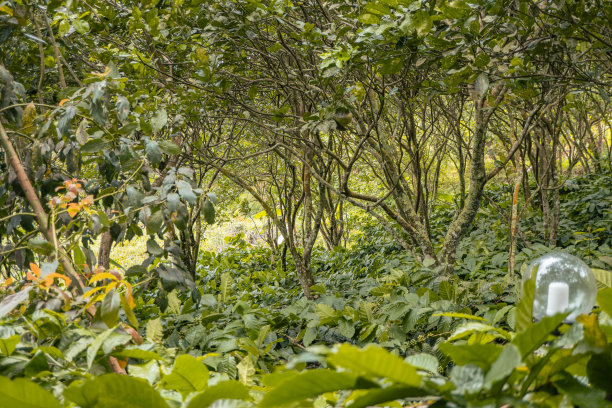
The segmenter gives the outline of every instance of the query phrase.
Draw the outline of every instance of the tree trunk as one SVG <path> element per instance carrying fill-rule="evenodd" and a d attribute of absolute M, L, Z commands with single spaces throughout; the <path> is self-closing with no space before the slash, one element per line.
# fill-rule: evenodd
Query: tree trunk
<path fill-rule="evenodd" d="M 110 231 L 107 231 L 102 234 L 101 239 L 98 256 L 98 267 L 101 267 L 107 270 L 110 268 L 110 255 L 112 244 L 112 237 Z"/>

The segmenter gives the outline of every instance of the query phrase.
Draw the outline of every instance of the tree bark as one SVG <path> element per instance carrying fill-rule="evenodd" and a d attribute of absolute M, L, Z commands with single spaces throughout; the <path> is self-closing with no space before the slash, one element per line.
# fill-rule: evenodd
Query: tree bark
<path fill-rule="evenodd" d="M 7 164 L 12 167 L 16 174 L 18 182 L 25 194 L 27 200 L 36 215 L 38 223 L 38 228 L 48 242 L 55 243 L 57 240 L 48 221 L 48 216 L 45 211 L 15 151 L 1 122 L 0 123 L 0 143 L 5 152 L 6 156 Z M 69 276 L 82 293 L 84 286 L 79 275 L 74 268 L 68 255 L 62 246 L 56 244 L 56 248 L 58 252 L 59 256 L 58 260 L 62 266 L 67 276 Z"/>

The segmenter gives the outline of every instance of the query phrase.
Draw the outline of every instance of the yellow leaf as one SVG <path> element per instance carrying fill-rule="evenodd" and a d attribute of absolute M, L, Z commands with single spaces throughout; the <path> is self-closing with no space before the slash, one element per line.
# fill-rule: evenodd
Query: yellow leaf
<path fill-rule="evenodd" d="M 70 203 L 68 207 L 67 211 L 71 218 L 73 218 L 80 212 L 81 208 L 82 207 L 78 204 L 74 203 Z"/>
<path fill-rule="evenodd" d="M 36 118 L 36 108 L 33 102 L 30 102 L 26 107 L 23 112 L 22 117 L 22 130 L 25 132 L 29 132 L 33 129 L 32 125 Z"/>
<path fill-rule="evenodd" d="M 108 272 L 102 272 L 104 273 L 99 273 L 93 276 L 89 281 L 90 284 L 97 282 L 104 279 L 109 279 L 117 282 L 117 278 L 112 274 Z"/>
<path fill-rule="evenodd" d="M 10 286 L 13 282 L 14 281 L 12 277 L 10 277 L 4 281 L 2 285 L 0 285 L 2 287 L 6 287 Z"/>
<path fill-rule="evenodd" d="M 105 288 L 103 287 L 96 287 L 98 288 L 94 288 L 88 291 L 83 294 L 83 298 L 87 298 L 90 297 L 97 292 L 102 290 Z"/>
<path fill-rule="evenodd" d="M 580 315 L 575 319 L 584 326 L 584 336 L 585 340 L 593 346 L 599 348 L 603 349 L 607 347 L 607 341 L 606 334 L 600 329 L 597 318 L 598 317 L 594 314 L 589 315 Z"/>
<path fill-rule="evenodd" d="M 0 5 L 0 12 L 7 14 L 12 17 L 14 15 L 13 12 L 12 8 L 6 5 L 2 5 L 1 7 Z"/>

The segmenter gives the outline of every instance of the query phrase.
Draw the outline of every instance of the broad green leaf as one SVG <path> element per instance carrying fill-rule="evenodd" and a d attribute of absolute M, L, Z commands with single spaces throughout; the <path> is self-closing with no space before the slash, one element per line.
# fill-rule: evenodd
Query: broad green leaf
<path fill-rule="evenodd" d="M 523 359 L 544 343 L 548 337 L 550 333 L 554 331 L 563 321 L 567 316 L 568 313 L 565 313 L 543 318 L 542 320 L 528 327 L 525 331 L 518 333 L 512 341 L 512 342 L 519 350 Z"/>
<path fill-rule="evenodd" d="M 152 117 L 151 122 L 150 122 L 153 133 L 157 133 L 158 132 L 166 125 L 168 120 L 168 116 L 166 110 L 162 108 Z"/>
<path fill-rule="evenodd" d="M 397 383 L 418 387 L 421 383 L 421 377 L 417 372 L 415 367 L 405 362 L 402 358 L 390 353 L 383 348 L 371 345 L 363 349 L 347 344 L 341 344 L 335 353 L 329 356 L 328 360 L 332 365 L 345 368 L 357 374 L 364 374 L 379 377 L 387 378 Z"/>
<path fill-rule="evenodd" d="M 116 325 L 119 319 L 119 311 L 121 302 L 120 297 L 118 293 L 115 289 L 111 289 L 105 296 L 101 304 L 100 311 L 100 315 L 102 320 L 108 327 L 112 327 Z"/>
<path fill-rule="evenodd" d="M 163 338 L 163 330 L 161 322 L 161 318 L 157 317 L 159 318 L 153 319 L 148 321 L 146 325 L 146 338 L 152 341 L 156 342 L 160 342 Z"/>
<path fill-rule="evenodd" d="M 6 357 L 10 356 L 14 351 L 16 347 L 20 340 L 20 335 L 15 334 L 7 338 L 0 339 L 0 354 Z"/>
<path fill-rule="evenodd" d="M 350 405 L 351 408 L 362 408 L 383 405 L 383 403 L 401 399 L 406 399 L 422 397 L 429 395 L 427 391 L 414 387 L 398 385 L 395 385 L 380 389 L 373 389 L 365 391 L 364 394 L 359 396 L 352 401 Z"/>
<path fill-rule="evenodd" d="M 602 289 L 598 291 L 597 296 L 597 303 L 599 306 L 608 316 L 612 317 L 612 287 L 610 288 Z"/>
<path fill-rule="evenodd" d="M 161 382 L 161 387 L 168 389 L 178 391 L 185 396 L 192 392 L 204 390 L 208 384 L 209 372 L 204 364 L 194 357 L 188 354 L 178 355 L 175 361 L 172 371 L 169 375 L 164 376 Z"/>
<path fill-rule="evenodd" d="M 496 361 L 491 366 L 485 377 L 485 381 L 489 387 L 494 383 L 510 375 L 514 370 L 517 367 L 521 364 L 521 355 L 517 347 L 513 344 L 509 344 L 504 347 Z"/>
<path fill-rule="evenodd" d="M 435 313 L 431 316 L 443 316 L 457 318 L 487 322 L 485 321 L 487 320 L 482 317 L 463 313 L 446 312 L 444 313 Z"/>
<path fill-rule="evenodd" d="M 87 350 L 87 366 L 90 370 L 94 361 L 98 351 L 102 345 L 109 337 L 116 328 L 112 327 L 99 335 L 95 338 Z"/>
<path fill-rule="evenodd" d="M 164 140 L 159 142 L 159 145 L 164 154 L 171 155 L 175 155 L 179 153 L 180 152 L 180 148 L 173 142 L 169 140 Z"/>
<path fill-rule="evenodd" d="M 424 353 L 418 353 L 406 357 L 404 360 L 411 365 L 417 368 L 428 371 L 432 373 L 438 373 L 438 361 L 436 356 L 430 354 Z"/>
<path fill-rule="evenodd" d="M 450 341 L 461 339 L 469 336 L 475 333 L 488 333 L 492 334 L 496 338 L 511 339 L 511 334 L 502 329 L 486 324 L 480 322 L 474 321 L 470 321 L 458 327 L 448 339 Z"/>
<path fill-rule="evenodd" d="M 437 346 L 443 353 L 451 358 L 456 365 L 466 365 L 471 364 L 479 366 L 484 370 L 486 370 L 496 361 L 502 350 L 502 346 L 497 344 L 462 344 L 456 345 L 449 343 L 441 343 Z"/>
<path fill-rule="evenodd" d="M 205 391 L 193 397 L 187 406 L 187 408 L 207 408 L 214 402 L 221 399 L 241 400 L 246 401 L 251 400 L 248 388 L 238 381 L 224 381 L 206 389 Z"/>
<path fill-rule="evenodd" d="M 151 255 L 158 256 L 163 255 L 164 251 L 156 241 L 152 238 L 147 241 L 146 246 L 147 250 Z"/>
<path fill-rule="evenodd" d="M 253 377 L 256 373 L 255 368 L 251 356 L 246 355 L 237 366 L 239 379 L 241 383 L 242 383 L 246 386 L 253 386 Z"/>
<path fill-rule="evenodd" d="M 63 394 L 66 399 L 76 404 L 81 408 L 169 408 L 167 404 L 156 390 L 144 380 L 124 375 L 112 374 L 105 374 L 86 381 L 81 384 L 75 382 L 69 387 L 64 390 Z"/>
<path fill-rule="evenodd" d="M 112 355 L 118 357 L 126 357 L 148 361 L 151 360 L 163 361 L 163 358 L 157 353 L 152 351 L 140 349 L 135 346 L 129 346 L 118 351 L 113 352 Z"/>
<path fill-rule="evenodd" d="M 221 293 L 221 299 L 224 303 L 229 297 L 229 295 L 231 290 L 231 286 L 233 282 L 233 280 L 230 273 L 226 272 L 222 274 L 221 279 L 221 284 L 219 289 Z"/>
<path fill-rule="evenodd" d="M 213 224 L 215 220 L 215 208 L 211 200 L 207 199 L 205 199 L 201 207 L 201 212 L 204 217 L 205 221 L 209 224 Z"/>
<path fill-rule="evenodd" d="M 105 146 L 106 146 L 108 142 L 102 139 L 90 139 L 80 148 L 80 152 L 85 153 L 97 153 L 103 150 Z"/>
<path fill-rule="evenodd" d="M 147 159 L 153 164 L 157 164 L 161 162 L 162 154 L 161 150 L 157 141 L 149 141 L 145 146 L 145 151 Z"/>
<path fill-rule="evenodd" d="M 195 205 L 197 201 L 197 197 L 196 196 L 193 192 L 191 185 L 187 182 L 183 180 L 179 180 L 176 184 L 178 191 L 179 195 L 186 201 L 191 205 Z"/>
<path fill-rule="evenodd" d="M 538 270 L 536 265 L 529 279 L 523 284 L 521 296 L 516 309 L 516 328 L 519 333 L 524 331 L 533 324 L 533 305 L 535 290 L 535 286 Z"/>
<path fill-rule="evenodd" d="M 600 289 L 607 288 L 612 288 L 612 272 L 610 271 L 605 270 L 596 268 L 590 268 L 593 273 L 597 281 L 598 286 Z"/>
<path fill-rule="evenodd" d="M 25 378 L 17 378 L 13 380 L 0 375 L 0 405 L 4 408 L 60 408 L 60 404 L 55 398 L 52 393 L 46 390 L 39 385 Z"/>
<path fill-rule="evenodd" d="M 319 317 L 321 324 L 328 324 L 336 321 L 338 317 L 337 311 L 333 308 L 323 303 L 319 303 L 315 305 L 315 309 Z"/>
<path fill-rule="evenodd" d="M 161 210 L 158 210 L 150 215 L 147 220 L 146 225 L 147 234 L 152 235 L 157 233 L 161 227 L 162 224 L 164 219 L 163 214 Z"/>
<path fill-rule="evenodd" d="M 361 23 L 369 25 L 373 24 L 377 24 L 380 23 L 380 18 L 378 15 L 370 13 L 364 13 L 358 17 L 358 19 Z"/>
<path fill-rule="evenodd" d="M 356 375 L 344 372 L 337 372 L 325 369 L 313 369 L 291 377 L 286 380 L 281 382 L 264 396 L 259 405 L 260 408 L 284 406 L 318 396 L 324 393 L 340 390 L 349 390 L 356 389 L 371 388 L 375 386 L 374 384 L 366 381 L 360 381 Z"/>

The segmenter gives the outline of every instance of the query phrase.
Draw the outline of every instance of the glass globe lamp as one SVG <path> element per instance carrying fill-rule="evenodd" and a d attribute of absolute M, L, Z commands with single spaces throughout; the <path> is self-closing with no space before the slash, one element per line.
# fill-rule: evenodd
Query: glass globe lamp
<path fill-rule="evenodd" d="M 560 313 L 571 312 L 566 318 L 566 322 L 573 322 L 578 315 L 590 313 L 595 303 L 597 290 L 596 280 L 591 270 L 581 259 L 563 252 L 551 252 L 536 259 L 529 265 L 523 279 L 523 283 L 530 279 L 533 273 L 537 270 L 533 308 L 533 317 L 537 320 Z"/>

